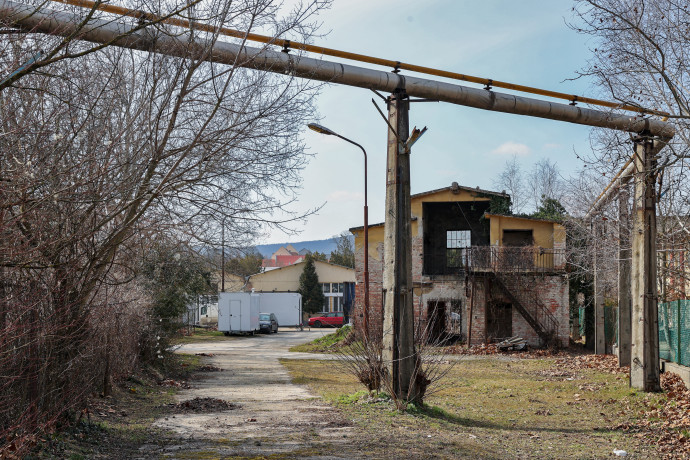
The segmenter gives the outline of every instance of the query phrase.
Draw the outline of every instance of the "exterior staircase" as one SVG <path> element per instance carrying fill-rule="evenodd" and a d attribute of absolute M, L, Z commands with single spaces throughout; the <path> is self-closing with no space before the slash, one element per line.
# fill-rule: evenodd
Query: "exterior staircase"
<path fill-rule="evenodd" d="M 512 304 L 542 340 L 545 345 L 549 346 L 556 343 L 559 323 L 557 319 L 543 303 L 539 297 L 539 293 L 534 284 L 535 277 L 548 273 L 562 272 L 565 268 L 565 256 L 556 250 L 546 251 L 540 248 L 522 247 L 478 247 L 468 248 L 465 263 L 465 268 L 469 276 L 482 276 L 489 277 L 505 294 Z"/>
<path fill-rule="evenodd" d="M 555 344 L 558 328 L 558 321 L 550 311 L 543 305 L 534 289 L 527 288 L 525 284 L 530 282 L 529 277 L 522 274 L 503 272 L 491 272 L 490 275 L 496 285 L 501 288 L 512 304 L 547 346 Z"/>

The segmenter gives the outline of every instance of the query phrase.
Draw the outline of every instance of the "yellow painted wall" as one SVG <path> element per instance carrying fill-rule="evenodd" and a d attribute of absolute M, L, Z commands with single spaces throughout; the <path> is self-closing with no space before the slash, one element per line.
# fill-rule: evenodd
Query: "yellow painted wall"
<path fill-rule="evenodd" d="M 455 193 L 448 189 L 444 189 L 437 192 L 411 198 L 411 215 L 413 219 L 411 226 L 411 232 L 413 236 L 421 236 L 420 231 L 420 226 L 423 216 L 423 203 L 436 202 L 455 202 L 490 201 L 490 197 L 478 197 L 476 192 L 460 189 Z M 378 244 L 383 242 L 384 238 L 384 225 L 369 227 L 369 254 L 371 258 L 380 260 L 382 256 L 377 250 Z M 355 251 L 361 249 L 364 244 L 363 230 L 354 231 L 355 241 Z"/>
<path fill-rule="evenodd" d="M 303 271 L 305 262 L 300 263 L 254 275 L 251 276 L 247 287 L 255 289 L 256 291 L 271 292 L 275 291 L 280 292 L 296 292 L 299 288 L 299 278 Z M 353 269 L 319 261 L 315 261 L 315 266 L 319 282 L 324 283 L 332 283 L 355 282 L 355 273 Z"/>
<path fill-rule="evenodd" d="M 490 215 L 490 245 L 503 245 L 503 230 L 533 230 L 534 245 L 549 249 L 554 248 L 554 242 L 558 247 L 558 243 L 565 244 L 565 229 L 562 225 L 555 223 L 511 216 L 504 216 Z"/>
<path fill-rule="evenodd" d="M 233 274 L 226 271 L 225 276 L 225 292 L 237 292 L 241 291 L 244 286 L 245 282 L 244 278 L 238 275 Z M 221 292 L 222 288 L 222 273 L 218 271 L 215 275 L 217 281 L 218 291 Z"/>

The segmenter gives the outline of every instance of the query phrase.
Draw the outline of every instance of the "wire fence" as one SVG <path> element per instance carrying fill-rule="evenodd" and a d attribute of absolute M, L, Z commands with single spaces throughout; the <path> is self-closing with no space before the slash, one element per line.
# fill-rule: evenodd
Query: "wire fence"
<path fill-rule="evenodd" d="M 677 300 L 671 302 L 659 303 L 658 308 L 659 342 L 660 358 L 686 366 L 690 365 L 690 313 L 688 310 L 690 307 L 690 300 Z"/>

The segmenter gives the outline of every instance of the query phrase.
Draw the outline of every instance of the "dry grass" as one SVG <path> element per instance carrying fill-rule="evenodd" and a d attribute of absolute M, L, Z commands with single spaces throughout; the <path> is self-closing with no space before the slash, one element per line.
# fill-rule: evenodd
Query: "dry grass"
<path fill-rule="evenodd" d="M 427 399 L 425 407 L 413 409 L 407 413 L 399 413 L 385 397 L 372 402 L 352 376 L 341 371 L 336 362 L 321 361 L 283 360 L 296 382 L 306 384 L 340 409 L 346 418 L 354 421 L 362 433 L 357 442 L 360 454 L 368 457 L 381 458 L 405 457 L 410 458 L 446 457 L 477 458 L 590 458 L 611 457 L 614 449 L 625 450 L 637 458 L 655 458 L 655 453 L 633 434 L 613 429 L 618 424 L 631 422 L 629 412 L 624 409 L 626 405 L 636 406 L 644 397 L 629 389 L 623 374 L 609 374 L 587 369 L 573 371 L 558 367 L 553 359 L 502 360 L 498 358 L 465 359 L 452 369 L 441 384 L 445 387 Z"/>

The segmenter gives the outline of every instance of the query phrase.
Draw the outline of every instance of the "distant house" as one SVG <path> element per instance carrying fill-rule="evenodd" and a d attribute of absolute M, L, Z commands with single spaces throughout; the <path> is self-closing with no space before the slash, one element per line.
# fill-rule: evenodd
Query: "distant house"
<path fill-rule="evenodd" d="M 320 261 L 314 261 L 316 271 L 324 293 L 325 299 L 322 311 L 333 312 L 345 312 L 346 316 L 350 315 L 355 293 L 355 269 Z M 300 262 L 250 276 L 245 289 L 246 291 L 265 292 L 297 292 L 299 288 L 299 279 L 304 269 L 305 261 Z"/>
<path fill-rule="evenodd" d="M 460 186 L 455 183 L 448 187 L 411 196 L 412 260 L 414 319 L 433 339 L 451 330 L 458 331 L 473 345 L 492 342 L 517 334 L 533 345 L 552 344 L 567 346 L 569 337 L 568 279 L 565 270 L 565 229 L 557 222 L 498 214 L 495 210 L 507 209 L 509 196 L 502 193 Z M 371 330 L 381 330 L 383 314 L 383 257 L 384 223 L 369 225 L 370 317 Z M 356 327 L 361 327 L 363 300 L 363 227 L 349 229 L 355 236 L 355 266 L 357 281 L 357 298 L 354 315 Z"/>
<path fill-rule="evenodd" d="M 272 254 L 270 258 L 262 260 L 262 267 L 264 271 L 269 271 L 278 268 L 289 266 L 303 261 L 306 255 L 296 251 L 296 249 L 291 245 L 289 244 L 285 247 L 281 247 Z"/>

